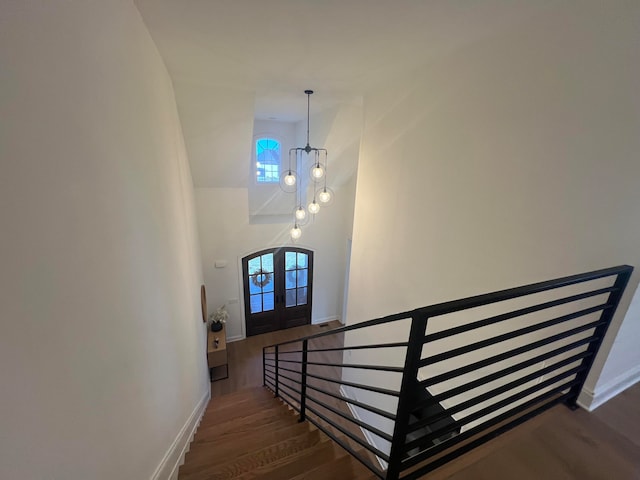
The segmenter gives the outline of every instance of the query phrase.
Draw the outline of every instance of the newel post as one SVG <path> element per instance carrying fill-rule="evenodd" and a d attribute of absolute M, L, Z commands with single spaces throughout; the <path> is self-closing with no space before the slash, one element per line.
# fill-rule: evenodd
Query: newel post
<path fill-rule="evenodd" d="M 413 311 L 411 325 L 405 361 L 393 435 L 386 480 L 397 480 L 400 474 L 403 451 L 407 433 L 411 411 L 417 400 L 418 386 L 417 377 L 427 323 L 427 317 L 423 314 Z"/>

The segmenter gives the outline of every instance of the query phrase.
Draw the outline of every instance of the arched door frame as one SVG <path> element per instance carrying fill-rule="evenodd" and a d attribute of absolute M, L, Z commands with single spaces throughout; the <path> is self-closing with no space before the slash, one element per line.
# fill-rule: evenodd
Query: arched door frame
<path fill-rule="evenodd" d="M 238 257 L 240 310 L 242 319 L 241 328 L 243 338 L 263 332 L 251 332 L 248 321 L 251 317 L 250 304 L 247 303 L 251 294 L 247 283 L 249 274 L 248 269 L 249 260 L 266 254 L 273 253 L 274 269 L 274 305 L 275 323 L 280 327 L 273 329 L 286 328 L 311 323 L 312 315 L 313 283 L 313 263 L 315 250 L 305 245 L 291 245 L 283 246 L 279 245 L 257 250 L 253 250 Z M 300 269 L 296 259 L 296 279 L 300 272 L 300 270 L 306 270 L 308 286 L 306 290 L 306 303 L 286 306 L 291 301 L 289 297 L 293 289 L 286 285 L 286 276 L 291 270 L 285 270 L 285 252 L 299 252 L 307 255 L 307 267 Z M 278 267 L 281 271 L 275 271 Z"/>

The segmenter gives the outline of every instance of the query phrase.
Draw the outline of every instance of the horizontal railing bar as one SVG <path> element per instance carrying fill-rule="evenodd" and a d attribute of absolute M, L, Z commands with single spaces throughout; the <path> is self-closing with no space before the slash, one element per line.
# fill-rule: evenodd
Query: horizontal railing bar
<path fill-rule="evenodd" d="M 424 343 L 437 340 L 500 322 L 517 317 L 579 300 L 584 299 L 618 290 L 618 288 L 612 287 L 607 287 L 555 300 L 494 316 L 488 318 L 438 332 L 424 336 Z"/>
<path fill-rule="evenodd" d="M 270 379 L 266 379 L 265 382 L 268 386 L 271 386 L 275 388 L 275 383 Z"/>
<path fill-rule="evenodd" d="M 429 434 L 412 441 L 406 443 L 404 447 L 406 452 L 417 446 L 421 446 L 460 428 L 465 425 L 471 422 L 479 419 L 530 395 L 535 393 L 544 388 L 555 383 L 560 379 L 570 375 L 561 375 L 542 382 L 534 386 L 521 391 L 486 407 L 470 414 L 459 420 L 454 421 L 444 427 L 429 433 Z M 580 380 L 574 379 L 562 385 L 561 391 L 580 383 Z M 513 410 L 521 409 L 521 406 L 516 406 Z"/>
<path fill-rule="evenodd" d="M 265 349 L 303 341 L 369 327 L 391 322 L 410 319 L 413 315 L 432 317 L 489 304 L 533 294 L 607 277 L 631 272 L 633 267 L 626 265 L 619 266 L 565 277 L 548 281 L 531 284 L 504 290 L 441 303 L 383 317 L 326 331 L 289 341 L 263 347 Z"/>
<path fill-rule="evenodd" d="M 464 445 L 403 477 L 403 480 L 416 480 L 431 471 L 437 468 L 493 438 L 553 407 L 566 400 L 570 394 L 568 393 L 562 396 L 553 399 L 534 409 L 529 411 L 509 422 Z M 416 455 L 404 461 L 402 468 L 405 470 L 455 446 L 455 444 L 479 434 L 482 430 L 486 430 L 505 421 L 514 415 L 511 410 L 489 421 L 473 428 Z M 544 396 L 540 396 L 526 403 L 527 409 L 539 402 Z"/>
<path fill-rule="evenodd" d="M 318 421 L 310 417 L 306 417 L 306 419 L 329 437 L 360 462 L 379 478 L 382 480 L 385 478 L 384 474 L 377 469 L 370 463 L 368 459 L 350 447 L 347 442 L 335 436 L 323 425 Z"/>
<path fill-rule="evenodd" d="M 271 361 L 268 359 L 266 359 L 264 363 L 265 366 L 270 366 L 274 367 L 276 366 L 275 362 L 271 363 L 266 363 Z"/>
<path fill-rule="evenodd" d="M 388 343 L 367 345 L 349 346 L 329 348 L 314 349 L 308 350 L 308 353 L 321 352 L 335 351 L 356 350 L 367 349 L 390 348 L 408 347 L 408 342 L 395 342 L 393 343 Z"/>
<path fill-rule="evenodd" d="M 280 398 L 296 411 L 300 413 L 300 408 L 293 403 L 298 401 L 291 395 L 285 391 L 280 391 L 280 393 L 279 398 Z M 281 396 L 284 395 L 286 396 Z"/>
<path fill-rule="evenodd" d="M 373 370 L 394 372 L 399 373 L 403 372 L 403 367 L 382 366 L 372 365 L 345 364 L 340 364 L 320 362 L 306 362 L 307 365 L 328 366 L 332 367 L 351 368 Z M 294 363 L 299 364 L 304 363 L 301 361 L 297 361 L 280 359 L 280 362 Z"/>
<path fill-rule="evenodd" d="M 283 370 L 289 372 L 295 373 L 301 375 L 302 372 L 298 370 L 295 370 L 280 366 L 279 365 L 279 370 Z"/>
<path fill-rule="evenodd" d="M 606 304 L 588 308 L 547 321 L 535 324 L 493 337 L 473 343 L 422 359 L 420 362 L 421 367 L 433 364 L 489 346 L 524 335 L 580 317 L 599 311 L 603 311 L 612 307 L 612 305 Z"/>
<path fill-rule="evenodd" d="M 283 387 L 283 386 L 294 392 L 299 393 L 297 394 L 301 395 L 301 391 L 287 384 L 280 382 L 279 385 L 279 387 Z M 289 395 L 292 399 L 296 399 L 290 393 Z"/>
<path fill-rule="evenodd" d="M 402 468 L 405 469 L 417 464 L 432 456 L 450 448 L 457 443 L 461 442 L 510 418 L 549 398 L 554 397 L 571 386 L 576 380 L 562 385 L 529 400 L 513 409 L 509 410 L 449 439 L 445 440 L 441 443 L 437 444 L 418 454 L 402 461 Z M 568 397 L 568 392 L 554 401 L 558 403 Z M 406 449 L 408 452 L 411 448 Z"/>
<path fill-rule="evenodd" d="M 293 382 L 299 385 L 301 385 L 302 384 L 301 380 L 294 379 L 288 376 L 281 373 L 279 373 L 279 377 L 281 377 L 288 380 Z"/>
<path fill-rule="evenodd" d="M 306 405 L 307 410 L 311 412 L 319 418 L 344 434 L 367 450 L 379 457 L 388 462 L 389 460 L 389 456 L 383 452 L 369 444 L 368 442 L 359 438 L 351 432 L 331 420 L 319 412 L 314 408 L 308 405 Z"/>
<path fill-rule="evenodd" d="M 429 424 L 435 423 L 462 411 L 466 410 L 485 401 L 490 400 L 498 395 L 505 393 L 528 382 L 536 379 L 565 365 L 575 362 L 574 360 L 563 365 L 559 364 L 555 364 L 500 386 L 490 390 L 473 398 L 448 408 L 437 414 L 418 421 L 408 426 L 409 431 L 414 431 Z M 552 384 L 562 379 L 580 372 L 586 370 L 587 366 L 579 365 L 531 387 L 535 391 L 541 389 L 543 383 L 548 382 Z"/>
<path fill-rule="evenodd" d="M 270 372 L 275 373 L 275 366 L 270 366 L 267 365 L 263 367 L 266 372 Z"/>
<path fill-rule="evenodd" d="M 266 374 L 265 375 L 266 377 L 274 381 L 274 382 L 276 381 L 276 377 L 274 375 Z"/>
<path fill-rule="evenodd" d="M 325 403 L 318 400 L 310 395 L 307 395 L 307 401 L 312 401 L 317 404 L 326 409 L 342 417 L 348 421 L 368 430 L 378 436 L 390 442 L 392 441 L 392 436 L 387 433 L 380 430 L 366 423 L 335 408 Z"/>
<path fill-rule="evenodd" d="M 411 312 L 402 312 L 375 319 L 362 322 L 334 329 L 303 337 L 298 339 L 267 346 L 266 348 L 276 347 L 276 345 L 280 346 L 292 343 L 300 342 L 304 340 L 310 340 L 326 336 L 364 328 L 400 320 L 411 319 Z"/>
<path fill-rule="evenodd" d="M 464 384 L 432 397 L 417 404 L 413 411 L 420 410 L 431 404 L 435 404 L 447 399 L 455 396 L 516 372 L 523 369 L 546 360 L 566 351 L 565 347 L 552 351 L 493 373 Z M 559 366 L 566 365 L 575 361 L 591 356 L 592 353 L 586 350 L 551 366 Z"/>
<path fill-rule="evenodd" d="M 634 268 L 625 264 L 620 266 L 574 275 L 552 280 L 531 284 L 499 291 L 441 303 L 417 309 L 416 313 L 430 317 L 438 316 L 456 311 L 464 310 L 511 299 L 542 292 L 598 279 L 631 272 Z"/>
<path fill-rule="evenodd" d="M 329 382 L 361 389 L 383 394 L 393 396 L 399 396 L 400 392 L 393 390 L 361 384 L 325 377 L 313 374 L 307 373 L 307 376 L 310 377 Z"/>
<path fill-rule="evenodd" d="M 529 344 L 521 347 L 516 348 L 469 365 L 441 374 L 435 376 L 420 382 L 421 386 L 428 387 L 487 366 L 513 357 L 552 343 L 559 340 L 566 338 L 602 325 L 607 322 L 593 322 L 593 323 L 572 329 L 566 331 Z M 576 347 L 599 340 L 599 337 L 587 337 L 566 346 L 568 351 Z"/>
<path fill-rule="evenodd" d="M 358 401 L 349 399 L 343 396 L 332 393 L 319 388 L 308 383 L 307 388 L 312 389 L 318 392 L 357 406 L 364 409 L 376 414 L 395 421 L 396 415 L 376 407 L 371 406 Z"/>

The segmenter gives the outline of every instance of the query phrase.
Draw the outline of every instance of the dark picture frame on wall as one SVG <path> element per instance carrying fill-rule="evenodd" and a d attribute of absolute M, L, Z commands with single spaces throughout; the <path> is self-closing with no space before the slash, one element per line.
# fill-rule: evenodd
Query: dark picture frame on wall
<path fill-rule="evenodd" d="M 201 301 L 202 317 L 203 323 L 207 323 L 207 307 L 206 292 L 205 285 L 201 285 Z"/>

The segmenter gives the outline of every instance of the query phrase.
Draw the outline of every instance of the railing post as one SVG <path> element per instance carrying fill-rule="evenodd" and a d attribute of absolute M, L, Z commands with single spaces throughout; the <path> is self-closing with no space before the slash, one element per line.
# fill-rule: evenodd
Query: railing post
<path fill-rule="evenodd" d="M 266 387 L 266 347 L 263 347 L 262 353 L 263 373 L 263 386 Z"/>
<path fill-rule="evenodd" d="M 619 273 L 613 285 L 616 289 L 610 293 L 607 303 L 611 304 L 612 307 L 602 312 L 601 319 L 605 323 L 595 329 L 593 336 L 599 338 L 599 340 L 590 344 L 587 350 L 591 355 L 583 360 L 583 365 L 587 367 L 584 371 L 577 373 L 576 379 L 580 382 L 570 389 L 568 398 L 564 402 L 572 411 L 578 408 L 577 401 L 603 341 L 633 271 L 632 267 L 627 270 Z"/>
<path fill-rule="evenodd" d="M 397 480 L 400 474 L 403 451 L 407 433 L 411 410 L 417 400 L 418 386 L 417 376 L 426 329 L 427 317 L 413 311 L 407 350 L 405 360 L 399 399 L 390 452 L 386 480 Z"/>
<path fill-rule="evenodd" d="M 307 374 L 307 362 L 308 344 L 308 340 L 303 340 L 302 349 L 301 377 L 301 388 L 300 411 L 300 415 L 299 422 L 303 422 L 306 417 L 306 396 Z"/>
<path fill-rule="evenodd" d="M 274 397 L 278 398 L 279 394 L 279 371 L 278 367 L 279 353 L 279 347 L 277 344 L 275 347 L 275 383 L 274 387 L 275 387 Z"/>

